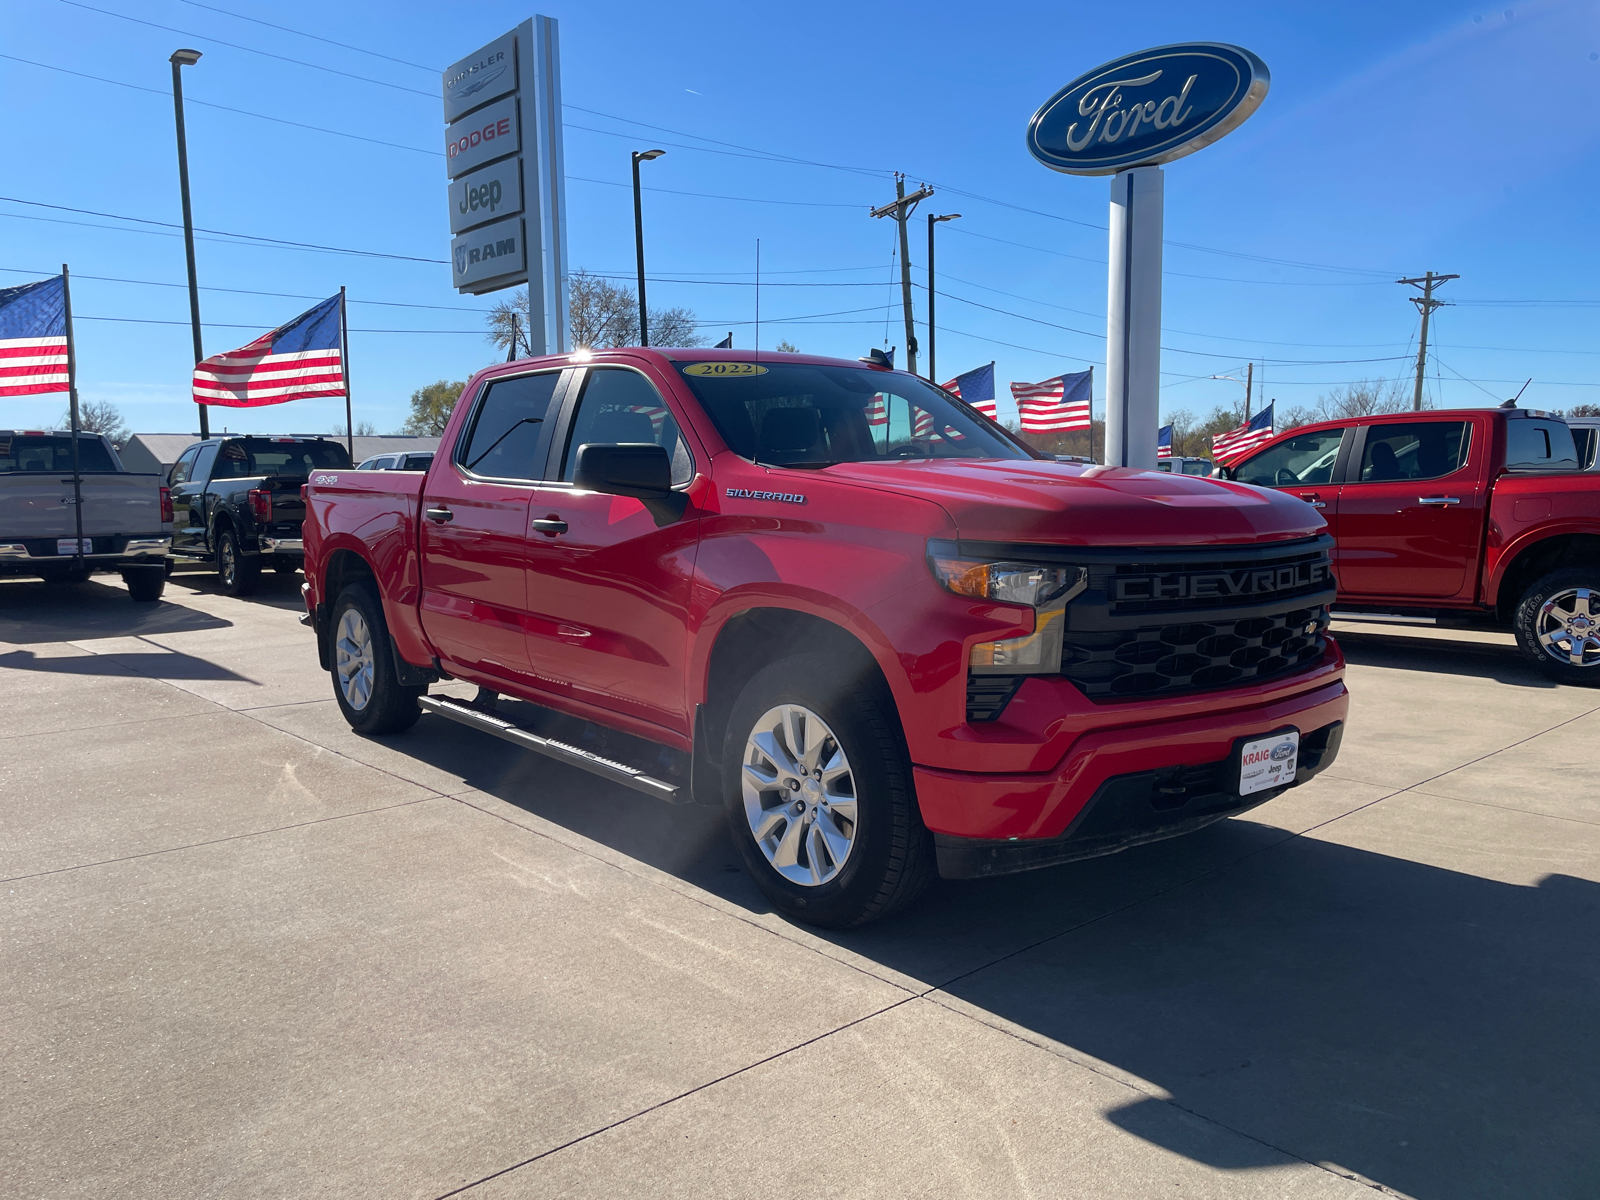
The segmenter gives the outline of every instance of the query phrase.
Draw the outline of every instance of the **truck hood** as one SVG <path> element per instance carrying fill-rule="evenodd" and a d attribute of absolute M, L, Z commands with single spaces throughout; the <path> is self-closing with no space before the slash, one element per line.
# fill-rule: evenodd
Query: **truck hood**
<path fill-rule="evenodd" d="M 1026 460 L 946 460 L 841 463 L 824 469 L 827 476 L 930 501 L 946 509 L 963 540 L 1081 545 L 1233 545 L 1301 538 L 1322 533 L 1326 524 L 1318 512 L 1297 498 L 1250 485 L 1153 471 Z"/>

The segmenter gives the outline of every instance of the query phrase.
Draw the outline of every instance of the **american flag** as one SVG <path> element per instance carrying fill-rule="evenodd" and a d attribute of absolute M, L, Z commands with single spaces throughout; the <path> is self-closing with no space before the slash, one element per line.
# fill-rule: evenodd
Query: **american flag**
<path fill-rule="evenodd" d="M 1158 429 L 1157 460 L 1172 459 L 1173 424 L 1168 424 Z"/>
<path fill-rule="evenodd" d="M 57 277 L 0 290 L 0 397 L 33 395 L 69 391 L 69 385 L 64 277 Z"/>
<path fill-rule="evenodd" d="M 1027 433 L 1047 433 L 1091 427 L 1092 367 L 1089 371 L 1056 377 L 1039 383 L 1011 383 L 1010 387 L 1020 415 L 1022 430 Z"/>
<path fill-rule="evenodd" d="M 994 379 L 994 362 L 962 374 L 942 385 L 944 389 L 961 399 L 991 420 L 999 421 Z"/>
<path fill-rule="evenodd" d="M 885 393 L 877 393 L 865 407 L 866 418 L 869 426 L 884 426 L 888 424 L 887 397 Z"/>
<path fill-rule="evenodd" d="M 1219 465 L 1229 465 L 1245 456 L 1251 449 L 1273 437 L 1273 412 L 1276 401 L 1272 401 L 1253 418 L 1233 430 L 1214 436 L 1212 440 L 1212 460 Z"/>
<path fill-rule="evenodd" d="M 207 358 L 193 369 L 193 398 L 197 403 L 234 407 L 257 407 L 306 398 L 345 396 L 346 388 L 341 349 L 341 296 L 334 296 L 244 347 Z"/>

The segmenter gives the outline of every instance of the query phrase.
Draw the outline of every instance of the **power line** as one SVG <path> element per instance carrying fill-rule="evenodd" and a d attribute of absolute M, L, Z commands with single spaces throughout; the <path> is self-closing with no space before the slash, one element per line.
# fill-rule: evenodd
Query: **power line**
<path fill-rule="evenodd" d="M 488 313 L 494 310 L 487 308 L 466 308 L 398 302 L 356 299 L 352 297 L 347 303 L 465 313 Z M 318 295 L 296 294 L 201 285 L 200 290 L 232 294 L 307 300 L 322 300 L 328 297 Z M 187 289 L 186 283 L 131 279 L 81 274 L 74 272 L 72 278 L 76 280 L 86 280 L 181 289 Z M 0 267 L 0 271 L 43 278 L 51 275 L 53 271 Z"/>
<path fill-rule="evenodd" d="M 168 320 L 148 318 L 110 317 L 73 313 L 73 320 L 182 326 L 189 327 L 191 322 L 187 320 Z M 483 329 L 465 330 L 418 329 L 364 329 L 352 328 L 349 332 L 391 334 L 457 334 L 487 337 L 489 332 Z M 242 324 L 203 322 L 202 328 L 255 330 L 264 332 L 274 327 L 262 324 Z"/>
<path fill-rule="evenodd" d="M 188 5 L 293 34 L 344 49 L 351 50 L 399 64 L 435 73 L 443 73 L 437 68 L 429 67 L 346 43 L 340 42 L 313 34 L 199 2 L 199 0 L 179 0 Z"/>
<path fill-rule="evenodd" d="M 213 42 L 227 47 L 359 81 L 400 91 L 424 96 L 430 99 L 438 99 L 438 94 L 359 75 L 277 54 L 214 37 L 160 24 L 124 14 L 98 8 L 77 0 L 58 0 L 60 3 L 165 31 Z"/>
<path fill-rule="evenodd" d="M 293 127 L 435 157 L 443 157 L 443 152 L 430 150 L 317 126 L 198 99 L 185 95 L 185 104 L 202 106 Z M 0 58 L 132 90 L 170 98 L 170 91 L 134 84 L 42 63 L 12 55 L 0 53 Z"/>
<path fill-rule="evenodd" d="M 813 202 L 765 198 L 743 197 L 685 191 L 674 189 L 646 186 L 641 190 L 659 193 L 742 202 L 794 206 L 841 208 L 860 210 L 866 205 L 838 202 Z M 631 189 L 631 183 L 603 180 L 567 175 L 566 180 Z"/>

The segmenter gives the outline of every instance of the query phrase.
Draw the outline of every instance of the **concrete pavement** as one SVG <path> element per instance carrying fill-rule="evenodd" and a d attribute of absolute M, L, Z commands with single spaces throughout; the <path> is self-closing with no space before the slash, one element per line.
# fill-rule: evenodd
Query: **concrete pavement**
<path fill-rule="evenodd" d="M 115 581 L 66 588 L 0 583 L 0 740 L 10 755 L 0 795 L 0 1025 L 7 1050 L 0 1096 L 0 1195 L 24 1197 L 860 1196 L 1357 1197 L 1380 1191 L 1423 1198 L 1600 1196 L 1600 771 L 1589 748 L 1600 692 L 1551 686 L 1516 660 L 1506 638 L 1365 625 L 1338 630 L 1351 661 L 1352 723 L 1332 772 L 1239 820 L 1119 856 L 991 882 L 943 884 L 914 913 L 858 932 L 822 935 L 775 918 L 743 873 L 714 812 L 662 805 L 431 717 L 396 739 L 356 739 L 343 724 L 298 617 L 298 577 L 270 577 L 248 602 L 217 596 L 208 576 L 177 574 L 162 605 L 134 605 Z"/>

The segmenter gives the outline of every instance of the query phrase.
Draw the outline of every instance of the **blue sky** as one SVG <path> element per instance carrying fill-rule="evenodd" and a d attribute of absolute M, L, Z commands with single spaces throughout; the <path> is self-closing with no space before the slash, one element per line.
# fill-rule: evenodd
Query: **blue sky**
<path fill-rule="evenodd" d="M 1006 414 L 1005 383 L 1080 369 L 1103 358 L 1108 181 L 1054 174 L 1027 156 L 1022 136 L 1030 114 L 1062 84 L 1097 63 L 1146 46 L 1185 40 L 1233 41 L 1267 61 L 1273 86 L 1260 111 L 1222 142 L 1167 167 L 1163 410 L 1205 411 L 1242 390 L 1208 375 L 1235 375 L 1253 358 L 1270 398 L 1305 404 L 1343 382 L 1410 373 L 1418 316 L 1395 279 L 1431 269 L 1463 276 L 1442 289 L 1427 392 L 1445 406 L 1491 404 L 1534 377 L 1523 404 L 1550 407 L 1600 401 L 1600 293 L 1594 199 L 1600 187 L 1600 3 L 1569 0 L 1496 7 L 1443 3 L 919 6 L 912 21 L 903 5 L 546 3 L 537 10 L 561 20 L 572 267 L 629 277 L 634 254 L 628 151 L 661 146 L 668 154 L 645 167 L 651 304 L 692 307 L 712 337 L 752 344 L 754 248 L 761 239 L 761 342 L 850 357 L 904 340 L 891 272 L 894 227 L 866 213 L 893 196 L 892 171 L 935 186 L 934 210 L 963 216 L 939 229 L 939 372 L 942 378 L 995 359 Z M 412 389 L 439 378 L 462 378 L 496 357 L 480 333 L 485 298 L 456 297 L 443 264 L 448 245 L 438 69 L 532 15 L 531 6 L 227 0 L 10 0 L 0 20 L 0 90 L 12 149 L 0 196 L 0 282 L 73 266 L 82 396 L 114 401 L 139 431 L 194 429 L 185 289 L 184 260 L 173 229 L 121 220 L 180 221 L 167 55 L 185 45 L 206 56 L 185 74 L 196 226 L 398 256 L 373 258 L 255 245 L 202 234 L 198 274 L 201 293 L 207 353 L 238 346 L 339 289 L 350 288 L 355 417 L 398 429 Z M 311 401 L 217 416 L 215 424 L 266 432 L 323 431 L 344 420 L 341 401 Z M 55 420 L 56 401 L 9 401 L 0 423 L 22 428 Z M 912 228 L 914 279 L 924 282 L 925 207 Z M 247 16 L 360 49 L 270 28 Z"/>

